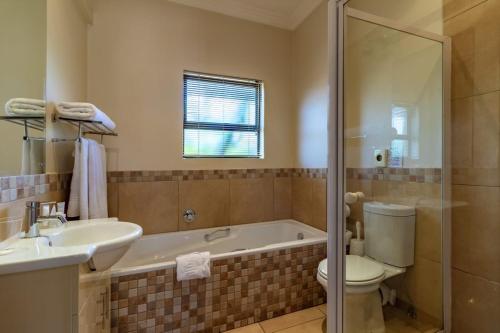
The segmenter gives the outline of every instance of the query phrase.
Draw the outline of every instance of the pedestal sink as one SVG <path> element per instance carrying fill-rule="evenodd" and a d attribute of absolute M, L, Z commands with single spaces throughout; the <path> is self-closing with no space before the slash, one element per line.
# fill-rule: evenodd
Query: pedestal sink
<path fill-rule="evenodd" d="M 142 227 L 132 223 L 104 220 L 92 221 L 88 221 L 70 222 L 57 230 L 47 233 L 54 248 L 61 247 L 70 247 L 86 245 L 92 245 L 96 248 L 89 262 L 91 269 L 99 271 L 106 270 L 119 260 L 129 248 L 134 241 L 142 236 Z"/>

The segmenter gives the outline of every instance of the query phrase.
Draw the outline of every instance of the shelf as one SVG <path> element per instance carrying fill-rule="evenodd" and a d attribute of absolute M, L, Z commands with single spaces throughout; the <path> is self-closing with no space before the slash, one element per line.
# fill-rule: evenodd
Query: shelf
<path fill-rule="evenodd" d="M 55 116 L 54 120 L 64 122 L 62 123 L 67 123 L 79 129 L 79 136 L 86 134 L 102 135 L 111 136 L 118 136 L 118 134 L 104 125 L 101 121 L 87 120 L 81 119 L 77 119 L 65 117 Z"/>
<path fill-rule="evenodd" d="M 23 126 L 26 128 L 29 128 L 41 131 L 45 131 L 45 116 L 0 116 L 0 120 L 2 120 L 10 122 L 18 125 Z"/>

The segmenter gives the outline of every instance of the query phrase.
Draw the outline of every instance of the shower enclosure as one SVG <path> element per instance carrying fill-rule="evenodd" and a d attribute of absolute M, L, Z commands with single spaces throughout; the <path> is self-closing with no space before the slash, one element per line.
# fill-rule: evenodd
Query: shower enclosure
<path fill-rule="evenodd" d="M 374 13 L 360 1 L 350 0 L 336 1 L 330 0 L 330 109 L 329 132 L 328 228 L 329 232 L 328 299 L 329 313 L 328 332 L 450 332 L 450 187 L 449 154 L 450 40 L 441 34 L 418 28 Z M 411 254 L 411 262 L 403 267 L 381 257 L 374 258 L 365 244 L 383 243 L 384 251 L 394 251 L 397 239 L 366 231 L 367 204 L 375 202 L 397 205 L 412 212 L 413 229 L 405 235 L 404 251 Z M 381 294 L 378 290 L 370 296 L 353 293 L 352 285 L 365 285 L 365 280 L 353 280 L 352 258 L 365 257 L 386 270 L 379 279 Z M 360 238 L 364 240 L 364 250 L 350 248 L 344 236 L 349 230 L 357 237 L 356 224 L 360 230 Z M 348 192 L 364 192 L 364 199 L 347 206 L 343 195 Z M 398 272 L 390 278 L 387 269 Z M 346 257 L 350 253 L 358 256 Z"/>

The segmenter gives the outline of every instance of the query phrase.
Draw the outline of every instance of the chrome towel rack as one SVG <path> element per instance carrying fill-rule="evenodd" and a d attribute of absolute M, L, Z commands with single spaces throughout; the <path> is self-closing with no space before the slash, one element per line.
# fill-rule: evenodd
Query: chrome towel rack
<path fill-rule="evenodd" d="M 97 135 L 101 135 L 101 144 L 104 136 L 118 136 L 118 134 L 113 130 L 104 125 L 101 121 L 78 119 L 54 115 L 53 122 L 59 121 L 63 123 L 70 124 L 78 129 L 78 135 L 75 139 L 59 138 L 53 138 L 51 142 L 58 142 L 79 141 L 85 134 Z"/>

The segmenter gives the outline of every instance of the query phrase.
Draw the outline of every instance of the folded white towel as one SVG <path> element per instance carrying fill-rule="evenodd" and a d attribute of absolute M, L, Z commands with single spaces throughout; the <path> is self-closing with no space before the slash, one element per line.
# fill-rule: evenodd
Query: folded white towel
<path fill-rule="evenodd" d="M 102 111 L 94 105 L 90 103 L 72 102 L 60 102 L 55 105 L 57 113 L 62 116 L 71 118 L 76 119 L 89 120 L 100 121 L 108 128 L 112 130 L 116 128 L 116 124 Z"/>
<path fill-rule="evenodd" d="M 13 98 L 8 101 L 5 105 L 5 113 L 9 116 L 43 116 L 45 113 L 46 102 L 43 100 L 23 98 Z"/>
<path fill-rule="evenodd" d="M 206 278 L 210 277 L 210 252 L 196 252 L 184 255 L 181 255 L 176 258 L 177 268 L 177 280 L 180 281 L 186 280 Z"/>

